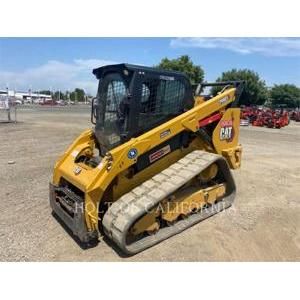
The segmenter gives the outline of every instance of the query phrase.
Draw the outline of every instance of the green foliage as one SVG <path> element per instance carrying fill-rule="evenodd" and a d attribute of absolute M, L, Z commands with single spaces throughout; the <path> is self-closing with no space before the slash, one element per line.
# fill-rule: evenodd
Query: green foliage
<path fill-rule="evenodd" d="M 300 89 L 296 86 L 292 84 L 279 84 L 281 85 L 276 85 L 271 89 L 270 93 L 272 104 L 273 105 L 275 106 L 280 104 L 284 104 L 291 108 L 298 107 L 300 104 Z"/>
<path fill-rule="evenodd" d="M 43 94 L 47 95 L 51 95 L 51 91 L 49 90 L 43 90 L 34 92 L 35 93 Z"/>
<path fill-rule="evenodd" d="M 71 92 L 67 91 L 63 92 L 64 91 L 57 91 L 53 92 L 49 90 L 44 90 L 36 91 L 35 93 L 50 95 L 52 95 L 53 99 L 56 100 L 65 100 L 65 101 L 70 99 L 71 101 L 78 102 L 84 102 L 85 100 L 86 95 L 84 90 L 79 88 L 74 88 L 76 89 Z"/>
<path fill-rule="evenodd" d="M 56 100 L 67 100 L 66 94 L 65 94 L 61 91 L 57 91 L 53 94 L 53 98 Z"/>
<path fill-rule="evenodd" d="M 83 102 L 85 99 L 85 93 L 83 89 L 77 88 L 75 90 L 70 93 L 70 99 L 75 102 Z"/>
<path fill-rule="evenodd" d="M 261 105 L 265 103 L 268 98 L 268 91 L 265 82 L 261 79 L 257 73 L 251 70 L 245 69 L 236 70 L 238 69 L 233 69 L 222 73 L 222 76 L 217 79 L 217 81 L 245 80 L 246 81 L 245 85 L 244 90 L 240 98 L 240 105 Z M 222 88 L 216 87 L 212 89 L 212 94 L 216 94 Z"/>
<path fill-rule="evenodd" d="M 159 64 L 160 65 L 154 66 L 160 69 L 171 70 L 183 72 L 187 75 L 191 82 L 193 84 L 202 82 L 204 78 L 204 71 L 201 67 L 201 66 L 194 65 L 189 56 L 185 55 L 183 55 L 176 59 L 173 59 L 163 58 Z"/>

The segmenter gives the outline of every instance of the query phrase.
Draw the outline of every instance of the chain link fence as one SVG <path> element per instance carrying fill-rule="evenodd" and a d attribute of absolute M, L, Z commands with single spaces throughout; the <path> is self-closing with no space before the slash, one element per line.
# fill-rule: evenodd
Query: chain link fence
<path fill-rule="evenodd" d="M 14 97 L 9 96 L 5 95 L 0 95 L 0 123 L 16 123 L 17 121 L 17 105 Z"/>

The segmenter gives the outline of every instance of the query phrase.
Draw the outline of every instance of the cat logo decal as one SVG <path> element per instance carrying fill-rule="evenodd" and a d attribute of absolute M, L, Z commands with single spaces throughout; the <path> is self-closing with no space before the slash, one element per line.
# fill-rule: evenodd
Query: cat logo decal
<path fill-rule="evenodd" d="M 229 142 L 231 142 L 233 140 L 234 134 L 233 124 L 233 120 L 223 120 L 220 125 L 221 125 L 219 138 L 221 139 L 219 140 L 225 140 Z"/>

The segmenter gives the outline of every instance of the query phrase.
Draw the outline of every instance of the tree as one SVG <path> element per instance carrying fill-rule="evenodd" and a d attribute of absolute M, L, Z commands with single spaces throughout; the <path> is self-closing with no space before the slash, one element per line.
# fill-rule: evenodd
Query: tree
<path fill-rule="evenodd" d="M 241 80 L 245 80 L 245 86 L 240 98 L 240 104 L 245 105 L 263 105 L 268 98 L 268 91 L 265 82 L 261 79 L 257 73 L 251 70 L 247 69 L 242 69 L 238 70 L 233 68 L 232 70 L 222 73 L 221 77 L 217 79 L 218 82 L 223 81 Z M 216 94 L 222 88 L 216 87 L 212 89 L 212 94 Z"/>
<path fill-rule="evenodd" d="M 201 66 L 195 65 L 191 60 L 189 56 L 185 55 L 183 55 L 176 59 L 173 59 L 163 58 L 159 64 L 160 65 L 154 66 L 160 69 L 171 70 L 183 72 L 187 75 L 191 82 L 193 84 L 202 82 L 204 78 L 204 72 Z"/>
<path fill-rule="evenodd" d="M 271 89 L 270 93 L 272 105 L 286 104 L 289 107 L 295 108 L 293 107 L 298 107 L 300 103 L 300 90 L 296 85 L 290 84 L 279 84 L 281 85 L 276 85 Z"/>
<path fill-rule="evenodd" d="M 85 93 L 83 89 L 76 88 L 73 92 L 70 93 L 70 99 L 75 102 L 83 102 L 85 99 Z"/>
<path fill-rule="evenodd" d="M 66 100 L 66 95 L 61 91 L 56 91 L 53 96 L 54 99 L 57 100 Z"/>
<path fill-rule="evenodd" d="M 34 92 L 36 93 L 48 95 L 51 95 L 51 91 L 49 90 L 42 90 Z"/>

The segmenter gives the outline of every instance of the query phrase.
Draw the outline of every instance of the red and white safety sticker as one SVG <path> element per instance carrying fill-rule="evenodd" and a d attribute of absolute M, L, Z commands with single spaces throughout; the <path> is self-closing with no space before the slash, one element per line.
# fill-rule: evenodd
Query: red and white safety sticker
<path fill-rule="evenodd" d="M 166 146 L 158 150 L 150 155 L 149 156 L 150 163 L 151 163 L 157 160 L 162 157 L 168 153 L 172 152 L 171 151 L 170 145 L 166 145 Z"/>

